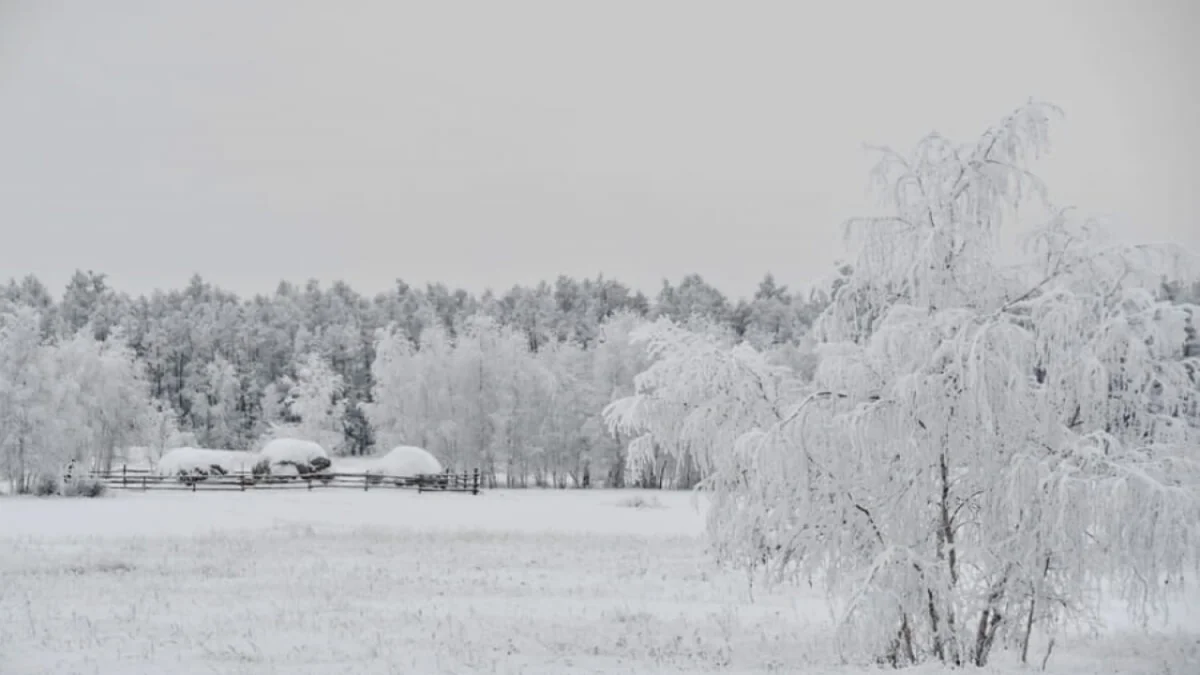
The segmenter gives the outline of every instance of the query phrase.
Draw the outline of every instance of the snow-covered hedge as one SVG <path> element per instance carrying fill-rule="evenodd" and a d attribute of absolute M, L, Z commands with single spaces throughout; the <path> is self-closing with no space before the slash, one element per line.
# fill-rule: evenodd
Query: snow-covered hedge
<path fill-rule="evenodd" d="M 250 470 L 260 459 L 258 453 L 239 451 L 187 447 L 170 450 L 157 463 L 156 470 L 159 475 L 221 475 Z"/>
<path fill-rule="evenodd" d="M 330 467 L 331 461 L 325 450 L 317 443 L 305 440 L 281 438 L 272 440 L 265 445 L 259 453 L 259 460 L 254 469 L 255 474 L 267 474 L 279 476 L 314 473 L 324 471 Z"/>

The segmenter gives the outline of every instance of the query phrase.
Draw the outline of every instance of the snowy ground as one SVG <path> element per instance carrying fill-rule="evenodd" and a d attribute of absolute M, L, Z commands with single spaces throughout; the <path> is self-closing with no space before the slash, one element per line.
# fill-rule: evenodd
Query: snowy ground
<path fill-rule="evenodd" d="M 96 500 L 0 498 L 0 674 L 302 673 L 674 673 L 863 672 L 838 665 L 822 602 L 805 592 L 750 593 L 743 576 L 713 570 L 703 549 L 702 516 L 683 493 L 641 493 L 661 508 L 631 508 L 621 503 L 639 493 L 594 491 L 494 491 L 481 495 L 425 495 L 393 490 L 325 492 L 123 493 Z M 1200 608 L 1174 616 L 1178 629 L 1146 636 L 1121 623 L 1098 637 L 1078 637 L 1056 648 L 1048 670 L 1053 673 L 1200 673 Z M 1024 672 L 1003 655 L 989 672 Z"/>

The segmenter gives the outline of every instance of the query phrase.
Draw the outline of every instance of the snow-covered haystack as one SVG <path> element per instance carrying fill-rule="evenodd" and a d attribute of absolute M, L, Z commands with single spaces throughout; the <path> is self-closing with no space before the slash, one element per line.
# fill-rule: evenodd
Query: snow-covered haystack
<path fill-rule="evenodd" d="M 374 461 L 371 467 L 365 472 L 389 476 L 410 477 L 426 474 L 437 474 L 443 471 L 441 463 L 429 452 L 421 448 L 413 446 L 398 446 L 386 454 Z"/>
<path fill-rule="evenodd" d="M 330 467 L 331 461 L 325 450 L 315 442 L 299 439 L 280 438 L 272 440 L 265 445 L 259 453 L 259 462 L 254 468 L 255 474 L 267 474 L 279 476 L 315 473 L 323 471 Z"/>
<path fill-rule="evenodd" d="M 174 449 L 166 453 L 156 464 L 156 474 L 165 476 L 186 475 L 204 476 L 213 475 L 223 475 L 251 470 L 260 459 L 257 453 L 239 451 L 186 447 Z"/>

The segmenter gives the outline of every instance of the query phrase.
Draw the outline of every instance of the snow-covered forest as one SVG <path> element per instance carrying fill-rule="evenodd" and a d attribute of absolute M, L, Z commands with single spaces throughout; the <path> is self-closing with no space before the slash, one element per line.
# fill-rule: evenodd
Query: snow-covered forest
<path fill-rule="evenodd" d="M 734 369 L 757 363 L 773 388 L 807 383 L 816 365 L 812 327 L 838 290 L 853 277 L 851 265 L 829 270 L 831 282 L 805 292 L 791 292 L 767 274 L 752 298 L 734 301 L 696 275 L 664 285 L 653 300 L 614 280 L 561 277 L 552 283 L 477 296 L 436 283 L 415 289 L 402 282 L 386 293 L 366 298 L 343 283 L 280 284 L 274 295 L 241 298 L 196 275 L 185 289 L 132 297 L 110 286 L 102 273 L 77 272 L 59 299 L 31 275 L 0 286 L 0 420 L 5 475 L 13 477 L 55 470 L 71 458 L 112 464 L 134 447 L 148 448 L 151 459 L 174 446 L 252 449 L 278 433 L 314 439 L 335 454 L 362 455 L 406 441 L 431 449 L 451 467 L 481 467 L 508 485 L 690 487 L 696 483 L 710 451 L 729 445 L 746 424 L 772 420 L 772 400 L 749 395 L 739 400 L 762 409 L 714 432 L 705 425 L 646 434 L 606 423 L 604 409 L 634 392 L 634 380 L 655 358 L 662 361 L 648 378 L 696 375 L 693 356 L 667 350 L 660 344 L 669 334 L 725 355 Z M 1200 283 L 1162 278 L 1152 291 L 1160 300 L 1181 305 L 1200 302 Z M 729 414 L 730 398 L 705 398 L 694 382 L 685 396 L 698 397 L 688 419 L 695 421 Z M 1189 323 L 1183 349 L 1200 351 Z M 681 400 L 675 425 L 682 425 L 689 401 Z"/>
<path fill-rule="evenodd" d="M 782 363 L 804 364 L 803 336 L 828 301 L 827 292 L 793 293 L 766 275 L 752 299 L 733 301 L 695 275 L 664 285 L 653 300 L 615 280 L 570 278 L 478 296 L 435 283 L 418 289 L 399 281 L 391 291 L 367 298 L 342 283 L 281 284 L 273 295 L 243 299 L 196 275 L 187 287 L 134 298 L 109 285 L 104 274 L 80 271 L 58 298 L 33 276 L 0 285 L 0 422 L 3 474 L 14 477 L 53 470 L 71 458 L 112 463 L 133 447 L 149 448 L 152 459 L 163 450 L 184 445 L 229 449 L 255 448 L 272 435 L 289 432 L 317 441 L 334 454 L 359 456 L 407 442 L 431 449 L 449 466 L 484 469 L 511 485 L 691 485 L 697 478 L 667 456 L 626 476 L 622 435 L 609 433 L 601 413 L 608 403 L 633 392 L 633 379 L 648 362 L 644 347 L 630 342 L 631 332 L 643 322 L 663 318 L 702 329 L 730 342 L 743 339 Z"/>

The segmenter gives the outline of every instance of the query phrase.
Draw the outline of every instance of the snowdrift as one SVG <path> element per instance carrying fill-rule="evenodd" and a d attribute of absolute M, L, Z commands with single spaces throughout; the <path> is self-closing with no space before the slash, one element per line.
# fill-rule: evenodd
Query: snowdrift
<path fill-rule="evenodd" d="M 315 442 L 298 439 L 274 439 L 266 444 L 259 453 L 259 461 L 253 469 L 256 474 L 267 474 L 281 476 L 312 473 L 324 471 L 330 467 L 331 461 L 325 450 Z"/>
<path fill-rule="evenodd" d="M 186 447 L 174 449 L 166 453 L 157 463 L 155 472 L 159 475 L 221 475 L 251 470 L 260 460 L 258 453 L 239 451 Z"/>

